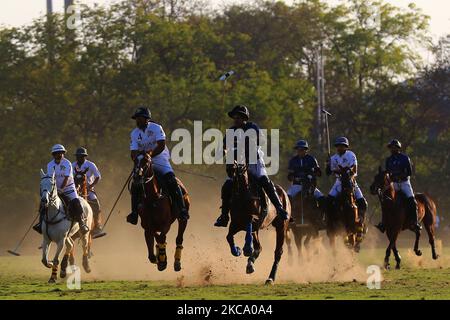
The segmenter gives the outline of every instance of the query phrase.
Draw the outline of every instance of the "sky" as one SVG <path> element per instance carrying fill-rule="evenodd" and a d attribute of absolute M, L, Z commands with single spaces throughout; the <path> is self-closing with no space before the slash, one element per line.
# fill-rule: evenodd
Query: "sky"
<path fill-rule="evenodd" d="M 46 0 L 0 0 L 0 25 L 11 26 L 20 26 L 28 23 L 46 12 Z M 431 17 L 430 26 L 431 33 L 434 39 L 438 39 L 439 37 L 450 33 L 450 0 L 384 0 L 400 7 L 406 7 L 409 3 L 414 2 L 423 12 Z M 245 0 L 209 0 L 214 7 L 220 7 L 227 4 L 239 2 L 245 2 Z M 118 0 L 76 0 L 76 2 L 91 4 L 97 3 L 104 4 L 109 4 Z M 64 0 L 53 0 L 53 6 L 55 11 L 62 11 Z M 338 3 L 343 0 L 324 0 L 332 5 Z M 288 4 L 294 0 L 287 0 Z"/>

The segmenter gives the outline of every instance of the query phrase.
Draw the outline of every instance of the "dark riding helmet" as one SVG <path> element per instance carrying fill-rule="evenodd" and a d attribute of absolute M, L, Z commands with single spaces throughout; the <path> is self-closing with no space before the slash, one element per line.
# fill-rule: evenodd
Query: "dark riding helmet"
<path fill-rule="evenodd" d="M 135 112 L 131 118 L 134 119 L 136 119 L 138 117 L 143 117 L 147 119 L 151 119 L 151 113 L 149 109 L 145 107 L 139 107 Z"/>
<path fill-rule="evenodd" d="M 391 140 L 387 146 L 390 147 L 394 146 L 399 148 L 400 150 L 402 147 L 402 145 L 400 141 L 396 139 L 392 139 L 394 140 Z"/>
<path fill-rule="evenodd" d="M 347 147 L 349 147 L 349 140 L 345 137 L 338 137 L 335 141 L 334 146 L 343 145 Z"/>
<path fill-rule="evenodd" d="M 79 147 L 76 151 L 75 156 L 88 156 L 87 149 L 83 147 Z"/>
<path fill-rule="evenodd" d="M 298 140 L 295 145 L 295 149 L 303 148 L 304 149 L 309 149 L 309 146 L 307 141 L 305 140 Z"/>
<path fill-rule="evenodd" d="M 229 113 L 228 111 L 228 116 L 232 118 L 236 115 L 240 115 L 243 116 L 246 121 L 249 120 L 249 116 L 250 116 L 248 108 L 244 105 L 236 105 Z"/>

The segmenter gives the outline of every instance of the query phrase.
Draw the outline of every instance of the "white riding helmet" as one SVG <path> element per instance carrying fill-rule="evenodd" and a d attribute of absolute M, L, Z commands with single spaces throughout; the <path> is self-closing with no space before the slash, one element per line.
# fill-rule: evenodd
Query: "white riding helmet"
<path fill-rule="evenodd" d="M 60 144 L 57 144 L 52 147 L 51 152 L 52 154 L 56 152 L 67 152 L 64 146 Z"/>

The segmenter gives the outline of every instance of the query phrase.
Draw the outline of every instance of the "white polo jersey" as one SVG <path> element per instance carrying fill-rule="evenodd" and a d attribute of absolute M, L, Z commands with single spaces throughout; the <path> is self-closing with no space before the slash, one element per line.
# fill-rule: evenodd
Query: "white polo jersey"
<path fill-rule="evenodd" d="M 79 171 L 86 172 L 87 182 L 89 185 L 93 183 L 96 178 L 97 178 L 101 179 L 101 175 L 97 167 L 92 161 L 86 160 L 85 160 L 81 166 L 79 166 L 77 161 L 73 162 L 72 165 L 74 171 Z"/>
<path fill-rule="evenodd" d="M 153 122 L 149 122 L 146 129 L 144 131 L 136 127 L 131 133 L 130 150 L 135 151 L 145 151 L 154 150 L 157 145 L 157 141 L 166 140 L 166 136 L 162 126 L 158 124 Z M 155 159 L 159 157 L 169 159 L 170 155 L 167 146 L 166 146 L 163 152 L 153 158 Z"/>
<path fill-rule="evenodd" d="M 50 161 L 47 166 L 47 175 L 51 175 L 55 172 L 55 175 L 58 193 L 63 193 L 68 196 L 74 193 L 74 191 L 76 195 L 76 191 L 74 183 L 72 166 L 69 160 L 63 157 L 58 165 L 54 160 Z M 63 182 L 66 177 L 69 177 L 66 186 L 62 191 L 60 188 Z"/>
<path fill-rule="evenodd" d="M 357 165 L 357 160 L 356 156 L 352 151 L 348 150 L 347 149 L 345 153 L 341 155 L 337 153 L 332 156 L 330 160 L 330 168 L 332 171 L 339 170 L 339 166 L 340 166 L 344 168 L 350 168 Z M 335 176 L 339 177 L 338 175 Z M 356 178 L 356 173 L 355 176 Z"/>

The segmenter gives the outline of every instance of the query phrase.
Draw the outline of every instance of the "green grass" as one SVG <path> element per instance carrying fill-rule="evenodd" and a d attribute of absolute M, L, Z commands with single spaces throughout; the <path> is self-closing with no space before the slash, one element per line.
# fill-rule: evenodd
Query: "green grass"
<path fill-rule="evenodd" d="M 83 281 L 81 290 L 69 290 L 63 281 L 53 285 L 47 284 L 48 271 L 46 277 L 37 267 L 35 262 L 32 267 L 31 260 L 35 261 L 36 257 L 21 257 L 19 261 L 16 257 L 0 257 L 0 299 L 148 299 L 294 299 L 450 299 L 450 268 L 445 267 L 425 268 L 415 267 L 406 263 L 402 270 L 383 271 L 383 281 L 379 290 L 369 290 L 364 282 L 330 282 L 302 284 L 284 283 L 267 286 L 260 284 L 232 285 L 180 286 L 173 282 L 147 281 Z M 363 255 L 360 259 L 365 260 Z"/>

